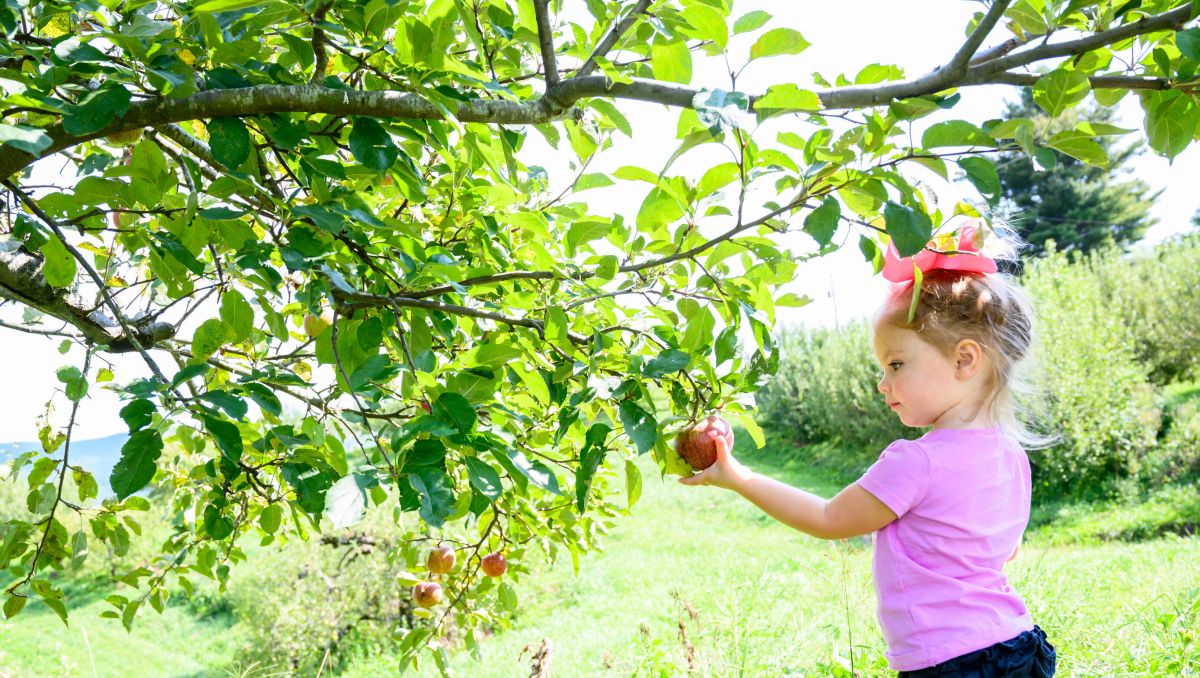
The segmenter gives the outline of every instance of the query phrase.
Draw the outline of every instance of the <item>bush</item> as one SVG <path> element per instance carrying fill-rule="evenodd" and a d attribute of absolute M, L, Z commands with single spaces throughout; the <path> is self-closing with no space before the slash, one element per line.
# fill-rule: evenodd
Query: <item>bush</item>
<path fill-rule="evenodd" d="M 1103 496 L 1111 493 L 1120 479 L 1137 474 L 1140 460 L 1155 443 L 1160 421 L 1153 388 L 1148 380 L 1149 369 L 1137 360 L 1135 331 L 1114 308 L 1111 294 L 1097 281 L 1106 259 L 1115 255 L 1111 249 L 1069 261 L 1064 254 L 1050 249 L 1048 256 L 1029 265 L 1023 281 L 1034 300 L 1040 331 L 1038 351 L 1040 383 L 1048 397 L 1050 419 L 1062 435 L 1062 444 L 1030 454 L 1042 486 L 1069 491 L 1078 496 Z"/>
<path fill-rule="evenodd" d="M 1148 367 L 1150 381 L 1160 385 L 1200 378 L 1200 234 L 1165 241 L 1146 256 L 1119 256 L 1113 251 L 1091 263 L 1097 281 L 1111 301 L 1111 307 L 1134 332 L 1134 346 L 1137 360 Z"/>

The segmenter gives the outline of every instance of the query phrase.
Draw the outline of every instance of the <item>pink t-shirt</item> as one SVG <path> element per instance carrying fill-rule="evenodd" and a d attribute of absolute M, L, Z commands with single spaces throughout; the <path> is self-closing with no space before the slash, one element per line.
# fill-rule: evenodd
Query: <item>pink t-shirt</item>
<path fill-rule="evenodd" d="M 1030 616 L 1018 593 L 1009 585 L 1002 566 L 1020 543 L 1029 519 L 1031 488 L 1029 461 L 1022 447 L 997 427 L 982 429 L 934 429 L 916 441 L 896 440 L 856 482 L 900 516 L 876 533 L 873 569 L 878 600 L 878 616 L 888 647 L 886 654 L 891 670 L 908 671 L 925 668 L 1011 638 L 1034 627 Z"/>

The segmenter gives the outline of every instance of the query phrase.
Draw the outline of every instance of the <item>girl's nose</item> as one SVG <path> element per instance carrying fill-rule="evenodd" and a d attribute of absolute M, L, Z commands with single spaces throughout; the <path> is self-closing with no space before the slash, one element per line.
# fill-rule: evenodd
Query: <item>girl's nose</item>
<path fill-rule="evenodd" d="M 886 393 L 885 382 L 886 384 L 886 376 L 882 376 L 877 385 L 877 389 L 882 393 Z"/>

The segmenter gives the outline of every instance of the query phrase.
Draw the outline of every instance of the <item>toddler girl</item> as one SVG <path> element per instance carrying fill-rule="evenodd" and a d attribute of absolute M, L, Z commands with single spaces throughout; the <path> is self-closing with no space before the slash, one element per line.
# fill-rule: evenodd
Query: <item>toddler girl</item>
<path fill-rule="evenodd" d="M 819 538 L 836 540 L 875 532 L 873 570 L 878 602 L 877 615 L 886 639 L 888 666 L 905 676 L 1053 676 L 1056 651 L 1031 618 L 1019 594 L 1009 585 L 1002 566 L 1016 555 L 1029 518 L 1031 489 L 1029 461 L 1022 446 L 1045 442 L 1020 423 L 1013 391 L 1022 387 L 1015 371 L 1029 352 L 1033 334 L 1032 309 L 1024 293 L 977 248 L 975 228 L 964 227 L 954 255 L 925 250 L 911 258 L 902 258 L 889 246 L 883 275 L 895 285 L 873 322 L 874 349 L 883 373 L 877 389 L 906 426 L 933 428 L 918 440 L 896 440 L 862 476 L 830 501 L 753 472 L 730 455 L 724 438 L 714 434 L 718 460 L 709 468 L 679 482 L 731 488 L 781 522 Z M 914 303 L 915 269 L 921 272 L 920 288 Z"/>

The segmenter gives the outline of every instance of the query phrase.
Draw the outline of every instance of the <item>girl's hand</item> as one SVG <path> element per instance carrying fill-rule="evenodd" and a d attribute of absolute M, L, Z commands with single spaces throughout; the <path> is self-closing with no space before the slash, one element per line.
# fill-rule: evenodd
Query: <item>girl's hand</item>
<path fill-rule="evenodd" d="M 707 433 L 714 441 L 716 449 L 716 461 L 709 467 L 691 476 L 679 478 L 679 482 L 686 485 L 710 485 L 727 489 L 736 490 L 738 486 L 752 475 L 752 471 L 733 458 L 730 452 L 725 438 L 718 431 L 711 429 Z"/>

